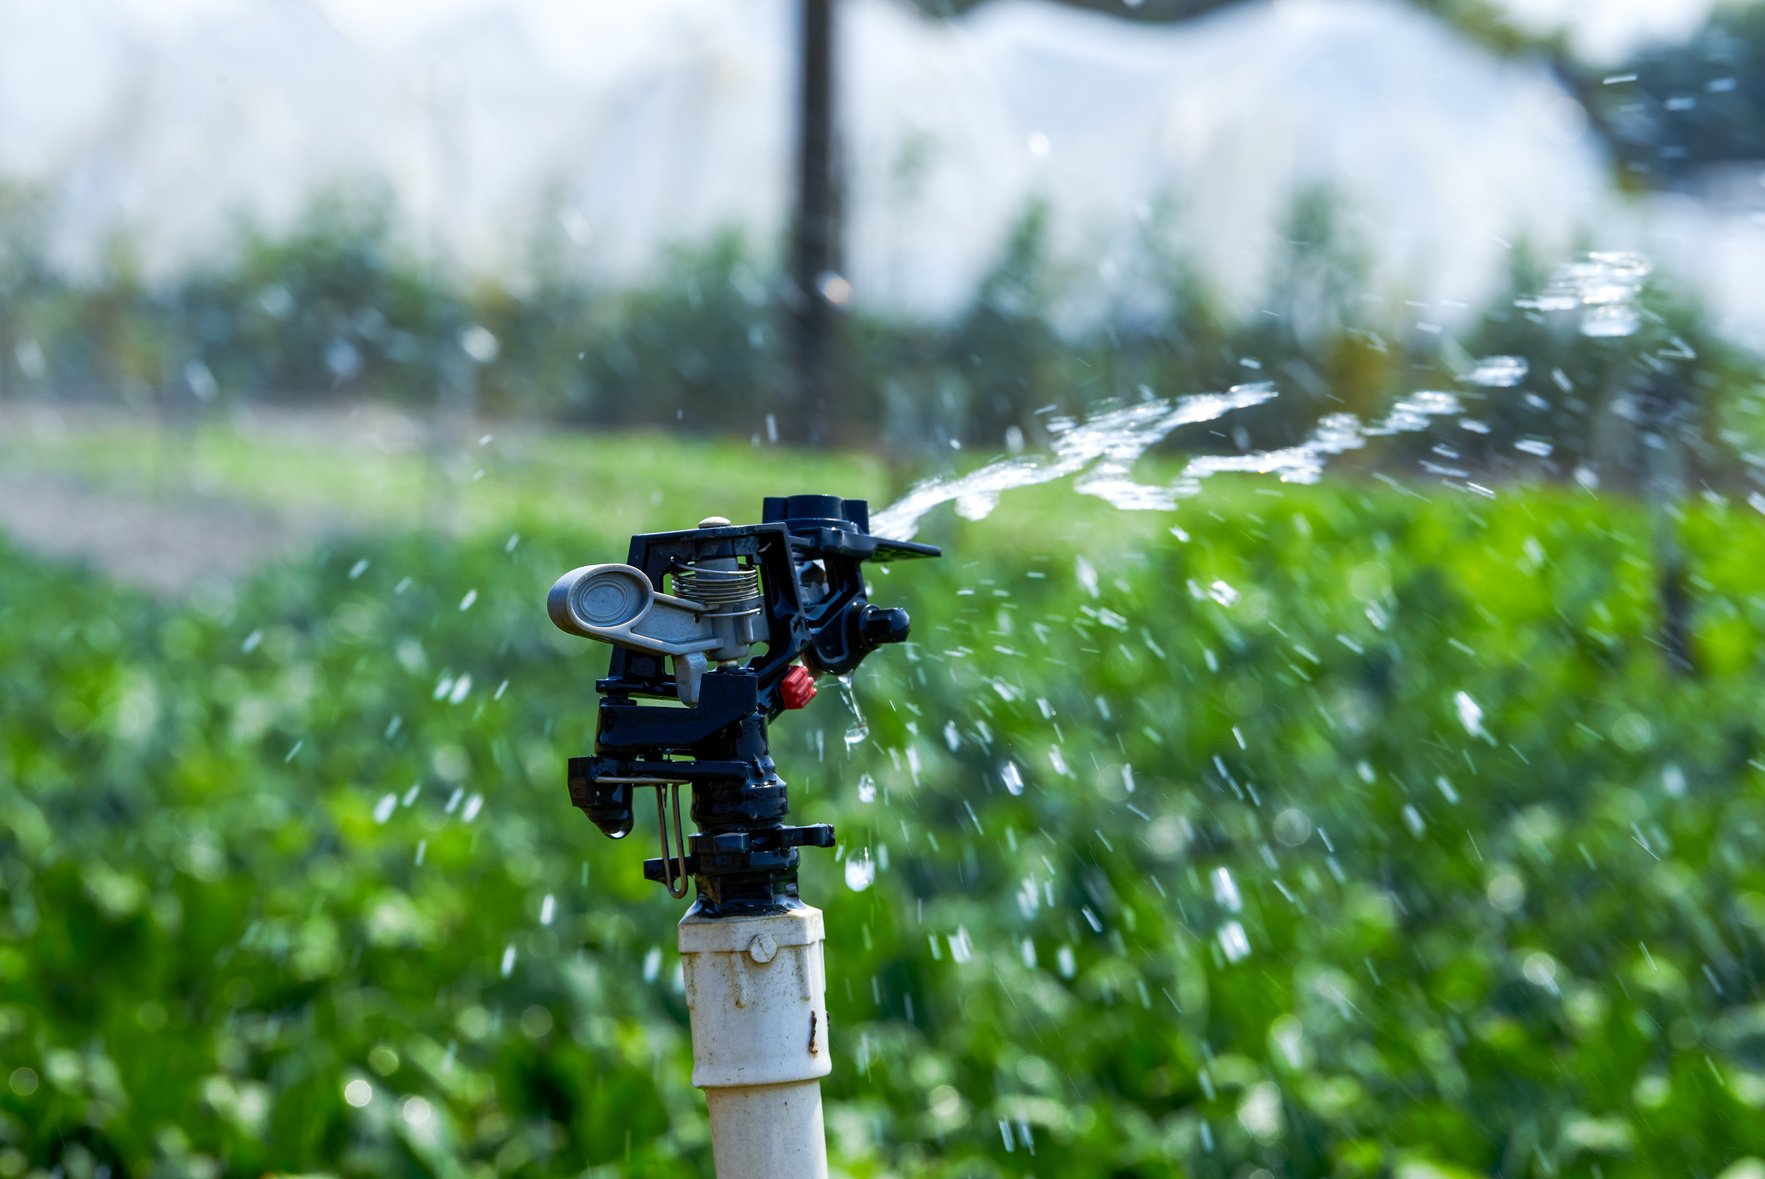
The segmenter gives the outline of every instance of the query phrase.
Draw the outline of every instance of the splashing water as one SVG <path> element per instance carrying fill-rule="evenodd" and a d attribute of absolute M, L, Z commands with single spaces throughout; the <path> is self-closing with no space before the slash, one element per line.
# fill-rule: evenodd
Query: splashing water
<path fill-rule="evenodd" d="M 1592 252 L 1559 268 L 1544 291 L 1536 297 L 1516 301 L 1519 307 L 1549 312 L 1580 312 L 1580 332 L 1586 336 L 1600 338 L 1624 337 L 1637 333 L 1643 320 L 1640 298 L 1653 266 L 1645 256 L 1629 252 Z"/>
<path fill-rule="evenodd" d="M 1398 402 L 1383 421 L 1367 430 L 1368 435 L 1387 435 L 1419 431 L 1427 428 L 1431 417 L 1459 413 L 1463 408 L 1457 396 L 1449 391 L 1417 391 Z"/>
<path fill-rule="evenodd" d="M 1490 388 L 1511 388 L 1520 384 L 1529 375 L 1530 363 L 1523 357 L 1504 355 L 1483 357 L 1462 379 L 1465 383 Z"/>
<path fill-rule="evenodd" d="M 954 502 L 961 517 L 977 521 L 992 513 L 1004 491 L 1079 476 L 1074 489 L 1127 510 L 1169 510 L 1199 492 L 1203 480 L 1224 471 L 1272 475 L 1287 483 L 1316 483 L 1327 459 L 1364 446 L 1367 438 L 1426 430 L 1435 417 L 1463 412 L 1458 398 L 1451 392 L 1423 390 L 1400 400 L 1384 418 L 1370 426 L 1351 413 L 1326 414 L 1299 445 L 1247 454 L 1196 456 L 1168 486 L 1148 485 L 1132 479 L 1132 467 L 1153 446 L 1181 427 L 1215 421 L 1234 411 L 1261 405 L 1278 395 L 1270 383 L 1259 383 L 1234 387 L 1226 392 L 1155 400 L 1110 410 L 1081 423 L 1068 417 L 1050 421 L 1051 455 L 1004 457 L 964 476 L 940 476 L 922 481 L 871 520 L 875 534 L 903 539 L 914 536 L 922 519 L 938 505 Z M 1653 265 L 1640 253 L 1607 251 L 1588 253 L 1558 269 L 1542 294 L 1516 301 L 1521 308 L 1547 312 L 1580 312 L 1580 333 L 1590 337 L 1624 337 L 1639 331 L 1645 315 L 1640 301 Z M 1481 358 L 1462 379 L 1471 386 L 1515 388 L 1529 376 L 1530 362 L 1522 356 L 1499 355 Z M 1487 425 L 1465 418 L 1462 427 L 1485 434 Z M 1541 455 L 1541 446 L 1521 448 Z"/>
<path fill-rule="evenodd" d="M 1064 417 L 1048 423 L 1054 437 L 1049 457 L 1030 456 L 1001 459 L 961 477 L 934 477 L 913 486 L 901 500 L 872 517 L 873 533 L 899 539 L 911 539 L 925 515 L 942 504 L 955 502 L 958 515 L 973 521 L 987 517 L 1007 490 L 1051 482 L 1086 471 L 1076 489 L 1128 509 L 1155 509 L 1171 506 L 1155 490 L 1127 478 L 1132 465 L 1152 446 L 1180 427 L 1214 421 L 1234 410 L 1261 404 L 1277 396 L 1269 385 L 1239 386 L 1223 394 L 1207 394 L 1152 401 L 1116 409 L 1082 423 Z"/>
<path fill-rule="evenodd" d="M 1425 430 L 1435 417 L 1463 412 L 1459 399 L 1448 391 L 1419 391 L 1399 401 L 1386 416 L 1370 426 L 1351 413 L 1333 413 L 1322 418 L 1303 443 L 1289 447 L 1238 455 L 1203 455 L 1192 458 L 1175 481 L 1162 487 L 1132 481 L 1130 468 L 1149 448 L 1181 426 L 1214 421 L 1232 411 L 1262 404 L 1278 395 L 1269 384 L 1238 386 L 1224 394 L 1207 394 L 1146 403 L 1111 411 L 1080 425 L 1066 418 L 1050 424 L 1055 433 L 1052 458 L 1020 457 L 1001 459 L 962 477 L 934 477 L 913 486 L 904 497 L 872 518 L 875 534 L 910 540 L 924 516 L 936 507 L 953 501 L 963 519 L 982 520 L 995 508 L 1004 491 L 1082 474 L 1074 490 L 1098 497 L 1123 510 L 1172 510 L 1180 500 L 1199 494 L 1203 480 L 1223 472 L 1274 474 L 1283 482 L 1307 484 L 1319 481 L 1327 458 L 1365 446 L 1366 438 Z"/>
<path fill-rule="evenodd" d="M 1285 483 L 1312 484 L 1320 480 L 1327 459 L 1364 446 L 1367 438 L 1415 432 L 1426 429 L 1434 417 L 1461 412 L 1461 405 L 1454 393 L 1439 391 L 1419 391 L 1399 401 L 1385 417 L 1369 427 L 1351 413 L 1333 413 L 1322 418 L 1305 441 L 1295 446 L 1241 455 L 1203 455 L 1191 460 L 1172 490 L 1175 495 L 1186 498 L 1200 493 L 1202 480 L 1222 472 L 1272 474 Z"/>

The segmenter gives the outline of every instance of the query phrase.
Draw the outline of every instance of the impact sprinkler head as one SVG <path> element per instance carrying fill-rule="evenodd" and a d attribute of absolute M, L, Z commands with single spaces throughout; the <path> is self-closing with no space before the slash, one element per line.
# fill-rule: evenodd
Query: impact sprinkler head
<path fill-rule="evenodd" d="M 600 700 L 595 754 L 569 760 L 570 797 L 610 838 L 622 838 L 633 829 L 633 788 L 655 787 L 663 855 L 645 862 L 645 875 L 683 898 L 691 877 L 699 893 L 694 910 L 708 916 L 777 911 L 796 900 L 798 846 L 832 846 L 832 825 L 786 826 L 788 795 L 768 753 L 767 725 L 783 711 L 804 707 L 814 695 L 814 673 L 848 674 L 872 649 L 908 638 L 907 613 L 869 604 L 862 563 L 939 556 L 937 547 L 871 536 L 866 502 L 818 494 L 766 498 L 761 524 L 739 526 L 714 516 L 691 530 L 633 536 L 627 563 L 583 566 L 560 577 L 548 595 L 548 612 L 560 630 L 613 645 L 608 676 L 595 684 Z M 683 834 L 678 789 L 692 785 L 691 817 L 699 830 Z"/>

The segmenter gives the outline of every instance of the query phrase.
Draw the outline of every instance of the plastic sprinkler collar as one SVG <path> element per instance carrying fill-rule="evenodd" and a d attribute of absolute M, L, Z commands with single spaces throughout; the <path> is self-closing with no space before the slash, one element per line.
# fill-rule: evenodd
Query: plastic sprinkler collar
<path fill-rule="evenodd" d="M 634 828 L 633 789 L 655 787 L 662 855 L 645 861 L 644 874 L 681 898 L 696 884 L 695 913 L 710 917 L 778 912 L 796 903 L 799 846 L 831 847 L 835 838 L 832 825 L 786 826 L 789 798 L 768 751 L 767 726 L 783 712 L 809 703 L 816 673 L 848 674 L 876 647 L 908 638 L 907 612 L 869 604 L 862 563 L 939 556 L 938 547 L 871 536 L 866 502 L 821 494 L 765 498 L 761 524 L 735 526 L 714 516 L 692 530 L 636 535 L 626 564 L 589 565 L 570 571 L 553 584 L 546 603 L 553 622 L 566 632 L 613 645 L 608 677 L 601 679 L 595 754 L 568 761 L 570 799 L 609 837 L 620 840 Z M 683 835 L 678 788 L 692 786 L 691 817 L 698 831 Z"/>

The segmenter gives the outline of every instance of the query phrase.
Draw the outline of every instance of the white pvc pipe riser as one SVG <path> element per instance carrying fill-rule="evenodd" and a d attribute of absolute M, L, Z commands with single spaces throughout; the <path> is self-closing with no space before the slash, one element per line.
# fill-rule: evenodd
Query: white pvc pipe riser
<path fill-rule="evenodd" d="M 717 1179 L 825 1179 L 827 1166 L 819 1079 L 831 1072 L 825 999 L 824 930 L 822 911 L 801 905 L 784 913 L 748 917 L 710 919 L 690 914 L 679 923 L 679 941 L 694 1050 L 693 1085 L 707 1090 Z"/>
<path fill-rule="evenodd" d="M 828 1176 L 820 1084 L 817 1079 L 793 1084 L 742 1088 L 706 1088 L 712 1134 L 717 1179 L 795 1179 L 799 1177 L 822 1179 Z"/>

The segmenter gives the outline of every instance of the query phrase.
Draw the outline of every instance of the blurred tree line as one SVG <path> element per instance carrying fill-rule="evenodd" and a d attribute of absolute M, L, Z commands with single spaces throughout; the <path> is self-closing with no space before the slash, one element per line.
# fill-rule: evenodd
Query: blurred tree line
<path fill-rule="evenodd" d="M 1506 52 L 1531 45 L 1531 40 L 1513 25 L 1502 6 L 1489 0 L 1409 0 L 1412 6 L 1440 17 L 1474 38 Z M 1240 4 L 1245 0 L 1060 0 L 1069 6 L 1145 23 L 1165 23 L 1189 19 Z M 988 0 L 911 0 L 916 8 L 930 15 L 955 17 L 983 5 Z"/>
<path fill-rule="evenodd" d="M 1765 168 L 1765 5 L 1732 3 L 1717 7 L 1706 24 L 1685 43 L 1649 45 L 1615 70 L 1573 70 L 1564 72 L 1612 149 L 1624 181 L 1632 187 L 1681 188 L 1697 185 L 1725 166 L 1749 165 L 1754 182 Z"/>
<path fill-rule="evenodd" d="M 248 227 L 220 260 L 168 280 L 150 281 L 126 239 L 113 242 L 99 274 L 67 275 L 44 256 L 43 204 L 16 188 L 0 195 L 0 396 L 123 404 L 181 418 L 247 404 L 319 405 L 373 399 L 413 409 L 765 438 L 788 432 L 786 285 L 776 261 L 733 232 L 669 255 L 649 285 L 613 289 L 563 267 L 543 240 L 521 285 L 475 279 L 437 267 L 401 241 L 389 198 L 358 192 L 325 195 L 283 233 Z M 1046 209 L 1026 208 L 965 311 L 944 323 L 911 322 L 859 310 L 846 316 L 836 440 L 899 454 L 967 446 L 991 452 L 1044 440 L 1047 421 L 1097 405 L 1271 380 L 1284 396 L 1240 417 L 1229 442 L 1246 450 L 1298 443 L 1326 413 L 1349 411 L 1369 420 L 1416 389 L 1457 389 L 1488 430 L 1447 460 L 1487 472 L 1518 464 L 1560 476 L 1637 434 L 1604 423 L 1634 421 L 1636 400 L 1652 384 L 1671 383 L 1699 412 L 1682 418 L 1698 453 L 1719 464 L 1708 441 L 1726 429 L 1744 450 L 1753 435 L 1751 363 L 1701 329 L 1697 310 L 1656 297 L 1644 331 L 1616 340 L 1591 340 L 1524 299 L 1547 284 L 1550 270 L 1520 246 L 1505 288 L 1454 334 L 1418 322 L 1417 308 L 1373 290 L 1365 257 L 1329 192 L 1298 195 L 1260 298 L 1249 313 L 1235 310 L 1175 247 L 1168 215 L 1150 219 L 1130 295 L 1071 330 L 1067 261 L 1052 250 Z M 1498 389 L 1465 378 L 1489 354 L 1524 358 L 1525 378 Z M 1412 458 L 1392 439 L 1371 455 Z"/>

